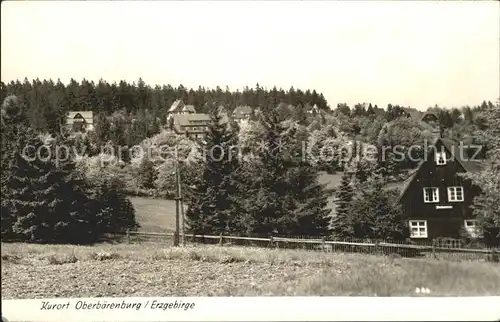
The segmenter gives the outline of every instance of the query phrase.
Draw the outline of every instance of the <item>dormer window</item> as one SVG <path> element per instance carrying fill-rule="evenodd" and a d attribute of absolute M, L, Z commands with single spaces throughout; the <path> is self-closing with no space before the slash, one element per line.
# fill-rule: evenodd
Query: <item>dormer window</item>
<path fill-rule="evenodd" d="M 444 152 L 436 152 L 435 160 L 437 165 L 445 165 L 447 161 L 446 158 L 446 153 Z"/>

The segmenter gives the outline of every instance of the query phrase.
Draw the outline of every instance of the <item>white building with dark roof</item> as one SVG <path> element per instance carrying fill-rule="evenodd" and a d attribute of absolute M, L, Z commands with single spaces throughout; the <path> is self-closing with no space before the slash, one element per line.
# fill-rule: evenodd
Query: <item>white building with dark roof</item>
<path fill-rule="evenodd" d="M 94 130 L 94 116 L 92 111 L 68 111 L 66 118 L 66 127 L 73 132 L 83 132 L 90 131 Z"/>
<path fill-rule="evenodd" d="M 182 100 L 177 100 L 172 103 L 172 104 L 168 111 L 168 114 L 189 114 L 196 113 L 195 107 L 192 105 L 188 105 L 184 104 Z"/>
<path fill-rule="evenodd" d="M 239 123 L 243 122 L 248 121 L 253 112 L 253 111 L 252 107 L 248 106 L 239 106 L 235 108 L 232 115 L 234 120 Z"/>

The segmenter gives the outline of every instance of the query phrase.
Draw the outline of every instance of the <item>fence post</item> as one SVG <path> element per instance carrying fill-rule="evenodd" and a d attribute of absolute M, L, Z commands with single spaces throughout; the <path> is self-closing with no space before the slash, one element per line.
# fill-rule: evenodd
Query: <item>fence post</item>
<path fill-rule="evenodd" d="M 491 251 L 491 256 L 490 254 L 491 258 L 489 260 L 492 262 L 499 262 L 499 257 L 498 252 L 496 248 L 492 248 Z"/>
<path fill-rule="evenodd" d="M 222 246 L 223 246 L 223 236 L 221 232 L 220 234 L 219 245 Z"/>
<path fill-rule="evenodd" d="M 130 230 L 128 229 L 126 231 L 128 245 L 129 244 L 131 243 L 130 236 Z"/>
<path fill-rule="evenodd" d="M 374 245 L 375 243 L 375 254 L 378 255 L 379 255 L 380 252 L 379 241 L 380 240 L 376 239 Z"/>
<path fill-rule="evenodd" d="M 270 247 L 273 247 L 274 245 L 274 240 L 272 235 L 271 234 L 269 243 Z"/>
<path fill-rule="evenodd" d="M 326 248 L 325 238 L 324 235 L 321 239 L 322 250 L 325 252 L 327 251 Z"/>
<path fill-rule="evenodd" d="M 435 245 L 436 243 L 434 239 L 433 238 L 432 245 L 432 256 L 435 260 L 437 258 L 436 251 L 436 245 Z"/>

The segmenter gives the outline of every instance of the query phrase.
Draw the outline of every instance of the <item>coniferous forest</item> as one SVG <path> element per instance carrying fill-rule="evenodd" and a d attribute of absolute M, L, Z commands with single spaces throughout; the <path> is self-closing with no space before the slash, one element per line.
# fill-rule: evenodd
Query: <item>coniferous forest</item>
<path fill-rule="evenodd" d="M 308 89 L 264 89 L 258 85 L 241 90 L 174 87 L 170 85 L 149 86 L 140 79 L 132 84 L 125 81 L 111 84 L 101 79 L 98 83 L 71 80 L 67 86 L 58 80 L 26 80 L 1 84 L 2 120 L 2 239 L 58 243 L 92 243 L 110 234 L 140 227 L 128 195 L 140 195 L 158 198 L 173 198 L 176 190 L 173 161 L 156 155 L 136 157 L 131 147 L 153 148 L 164 145 L 179 148 L 182 190 L 187 207 L 186 215 L 189 231 L 199 234 L 225 234 L 251 236 L 286 235 L 332 236 L 343 238 L 405 239 L 408 235 L 399 207 L 394 204 L 398 194 L 397 189 L 385 189 L 385 185 L 403 180 L 419 164 L 407 158 L 396 163 L 392 158 L 367 160 L 343 155 L 346 145 L 359 152 L 365 145 L 375 146 L 379 151 L 382 146 L 424 147 L 425 142 L 436 137 L 436 126 L 440 135 L 456 140 L 484 144 L 489 148 L 484 156 L 491 164 L 489 176 L 479 175 L 475 178 L 487 188 L 491 178 L 499 178 L 496 127 L 499 105 L 484 101 L 477 105 L 449 108 L 434 106 L 427 109 L 439 119 L 434 125 L 422 121 L 423 112 L 397 104 L 380 107 L 370 103 L 329 105 L 322 94 Z M 210 114 L 211 122 L 203 141 L 172 133 L 167 126 L 167 112 L 171 104 L 178 99 L 195 107 L 197 112 Z M 95 131 L 74 136 L 62 129 L 67 111 L 94 111 Z M 498 228 L 498 202 L 494 196 L 497 190 L 486 189 L 480 203 L 490 205 L 487 209 L 478 204 L 475 211 L 485 217 L 484 226 L 492 231 Z M 223 121 L 220 112 L 230 113 L 241 104 L 260 109 L 247 125 Z M 340 185 L 333 192 L 317 181 L 321 173 L 338 173 L 343 176 Z M 68 155 L 63 161 L 54 159 L 61 145 L 74 147 L 86 153 Z M 125 148 L 121 155 L 105 155 L 102 146 Z M 27 157 L 23 148 L 29 146 L 44 153 Z M 327 161 L 319 157 L 325 146 L 334 152 Z M 328 206 L 328 198 L 335 198 L 337 206 L 336 217 Z M 223 148 L 214 156 L 199 152 L 210 151 L 215 147 Z M 308 154 L 304 159 L 304 145 Z"/>
<path fill-rule="evenodd" d="M 21 102 L 23 108 L 28 111 L 27 116 L 32 127 L 37 130 L 52 131 L 58 128 L 59 121 L 64 117 L 67 111 L 92 111 L 97 114 L 111 115 L 115 112 L 123 112 L 129 115 L 140 116 L 146 113 L 153 119 L 157 118 L 165 123 L 167 110 L 175 100 L 180 99 L 186 104 L 195 106 L 198 113 L 207 113 L 215 107 L 222 106 L 231 110 L 240 105 L 248 105 L 253 107 L 270 105 L 275 107 L 281 102 L 294 105 L 316 104 L 320 109 L 327 110 L 328 106 L 324 96 L 314 90 L 304 90 L 291 88 L 287 90 L 279 89 L 264 89 L 257 84 L 254 88 L 246 88 L 241 91 L 230 91 L 229 87 L 223 88 L 207 89 L 203 87 L 196 89 L 188 89 L 183 86 L 160 85 L 152 86 L 146 84 L 140 79 L 136 82 L 130 83 L 123 81 L 111 84 L 102 79 L 96 83 L 85 80 L 78 82 L 73 79 L 66 85 L 59 81 L 49 80 L 26 80 L 1 84 L 2 101 L 7 95 L 16 95 Z"/>

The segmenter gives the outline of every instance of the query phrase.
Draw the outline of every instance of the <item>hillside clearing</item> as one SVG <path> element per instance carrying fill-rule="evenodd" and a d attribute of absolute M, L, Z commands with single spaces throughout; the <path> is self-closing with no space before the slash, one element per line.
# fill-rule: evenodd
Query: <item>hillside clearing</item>
<path fill-rule="evenodd" d="M 158 233 L 165 232 L 171 232 L 175 231 L 175 218 L 176 208 L 175 201 L 173 200 L 156 199 L 140 197 L 131 197 L 130 199 L 136 211 L 136 220 L 141 226 L 139 231 L 148 232 L 154 232 Z"/>
<path fill-rule="evenodd" d="M 136 220 L 141 226 L 138 231 L 143 232 L 158 233 L 175 232 L 175 220 L 176 206 L 174 200 L 157 199 L 141 197 L 129 197 L 132 203 L 136 212 Z M 328 198 L 328 203 L 327 207 L 331 209 L 333 214 L 335 207 L 333 196 Z M 187 208 L 187 205 L 184 205 L 184 212 Z"/>
<path fill-rule="evenodd" d="M 129 197 L 136 211 L 136 218 L 141 227 L 138 231 L 159 233 L 164 232 L 175 232 L 175 217 L 176 209 L 175 200 L 156 199 L 143 197 Z M 339 185 L 341 178 L 341 174 L 329 174 L 322 172 L 319 176 L 318 180 L 321 184 L 325 184 L 327 189 L 333 189 Z M 334 212 L 335 207 L 333 195 L 328 198 L 328 207 Z M 184 205 L 184 210 L 186 210 L 186 205 Z"/>
<path fill-rule="evenodd" d="M 381 257 L 353 254 L 332 254 L 290 250 L 274 250 L 255 248 L 208 246 L 191 246 L 183 248 L 162 247 L 156 243 L 144 244 L 130 244 L 83 246 L 18 244 L 2 244 L 2 298 L 94 297 L 117 296 L 256 296 L 264 295 L 283 296 L 291 295 L 370 296 L 414 296 L 416 287 L 425 287 L 431 290 L 430 296 L 475 296 L 500 295 L 500 265 L 493 263 L 458 263 L 434 260 Z"/>

